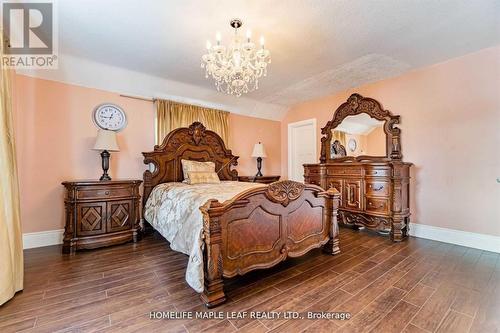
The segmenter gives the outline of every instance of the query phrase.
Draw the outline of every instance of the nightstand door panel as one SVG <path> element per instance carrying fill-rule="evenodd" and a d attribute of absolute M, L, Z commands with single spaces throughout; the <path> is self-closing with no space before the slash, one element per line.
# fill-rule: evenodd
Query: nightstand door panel
<path fill-rule="evenodd" d="M 107 233 L 112 232 L 126 230 L 131 230 L 134 218 L 134 209 L 132 200 L 122 200 L 120 201 L 111 201 L 107 203 Z"/>
<path fill-rule="evenodd" d="M 106 233 L 106 225 L 105 221 L 106 217 L 106 203 L 102 202 L 98 202 L 94 203 L 78 203 L 77 206 L 77 236 L 84 236 L 102 234 Z"/>

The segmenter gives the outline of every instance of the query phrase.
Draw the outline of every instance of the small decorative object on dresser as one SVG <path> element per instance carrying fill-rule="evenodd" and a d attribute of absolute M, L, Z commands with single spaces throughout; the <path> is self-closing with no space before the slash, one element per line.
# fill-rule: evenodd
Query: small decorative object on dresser
<path fill-rule="evenodd" d="M 111 177 L 108 175 L 110 154 L 109 151 L 120 151 L 116 139 L 116 134 L 114 131 L 99 129 L 96 141 L 93 150 L 100 150 L 101 152 L 102 164 L 103 174 L 100 178 L 101 181 L 110 181 Z"/>
<path fill-rule="evenodd" d="M 269 184 L 280 180 L 280 176 L 238 176 L 238 181 L 243 182 L 254 182 L 258 183 Z"/>
<path fill-rule="evenodd" d="M 254 147 L 252 154 L 252 157 L 256 157 L 257 159 L 257 167 L 258 171 L 256 175 L 256 177 L 261 177 L 263 176 L 261 171 L 262 165 L 262 158 L 268 157 L 265 151 L 264 146 L 260 141 L 259 143 L 255 144 Z"/>
<path fill-rule="evenodd" d="M 63 243 L 63 253 L 69 253 L 81 249 L 89 249 L 122 243 L 132 240 L 137 241 L 139 229 L 140 213 L 139 203 L 140 199 L 139 187 L 142 182 L 141 180 L 97 181 L 87 180 L 89 181 L 69 181 L 61 183 L 65 186 L 65 210 L 66 222 Z"/>
<path fill-rule="evenodd" d="M 341 194 L 338 223 L 355 227 L 362 226 L 384 233 L 389 233 L 392 241 L 400 241 L 407 237 L 410 218 L 410 168 L 412 164 L 402 161 L 401 130 L 396 126 L 400 121 L 400 117 L 383 108 L 379 102 L 371 98 L 366 98 L 358 94 L 354 94 L 335 111 L 332 119 L 322 130 L 320 164 L 305 164 L 305 182 L 318 185 L 325 189 L 336 188 Z M 360 147 L 359 152 L 366 151 L 367 155 L 357 155 L 356 149 L 346 150 L 342 143 L 334 138 L 334 132 L 340 128 L 349 136 L 362 138 L 363 141 L 356 140 Z M 362 147 L 363 142 L 367 145 Z"/>

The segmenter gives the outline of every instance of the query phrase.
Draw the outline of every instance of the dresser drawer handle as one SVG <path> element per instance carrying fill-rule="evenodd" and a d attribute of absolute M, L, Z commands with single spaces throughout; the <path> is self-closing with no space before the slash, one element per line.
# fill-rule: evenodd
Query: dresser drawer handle
<path fill-rule="evenodd" d="M 105 191 L 105 195 L 109 195 L 111 193 L 109 191 Z"/>
<path fill-rule="evenodd" d="M 373 191 L 379 191 L 383 189 L 384 187 L 385 186 L 381 185 L 378 187 L 373 187 L 372 183 L 371 185 L 370 183 L 369 186 Z"/>

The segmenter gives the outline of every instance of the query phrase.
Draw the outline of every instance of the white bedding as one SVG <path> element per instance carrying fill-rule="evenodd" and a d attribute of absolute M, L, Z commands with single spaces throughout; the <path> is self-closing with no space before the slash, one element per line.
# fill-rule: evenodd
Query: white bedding
<path fill-rule="evenodd" d="M 163 236 L 170 242 L 170 247 L 174 250 L 189 255 L 189 259 L 186 274 L 186 280 L 193 289 L 201 293 L 203 289 L 203 267 L 202 230 L 203 224 L 201 211 L 198 209 L 210 199 L 216 199 L 221 203 L 248 189 L 266 185 L 255 183 L 228 181 L 224 181 L 218 184 L 203 184 L 189 185 L 182 183 L 164 183 L 155 187 L 147 201 L 145 209 L 144 218 Z"/>

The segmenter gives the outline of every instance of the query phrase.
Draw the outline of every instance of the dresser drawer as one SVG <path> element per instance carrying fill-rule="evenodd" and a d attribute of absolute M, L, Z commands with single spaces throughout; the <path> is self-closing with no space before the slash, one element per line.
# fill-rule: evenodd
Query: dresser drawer
<path fill-rule="evenodd" d="M 102 199 L 118 197 L 127 197 L 133 195 L 133 187 L 107 187 L 105 188 L 97 187 L 95 188 L 81 188 L 77 189 L 76 198 L 79 199 Z"/>
<path fill-rule="evenodd" d="M 362 168 L 359 166 L 353 166 L 351 167 L 332 167 L 327 169 L 327 175 L 333 176 L 344 175 L 350 175 L 361 176 L 362 174 Z"/>
<path fill-rule="evenodd" d="M 321 186 L 321 181 L 319 176 L 305 176 L 305 183 L 308 184 L 312 184 L 316 185 Z"/>
<path fill-rule="evenodd" d="M 367 212 L 377 213 L 382 214 L 388 214 L 389 212 L 389 199 L 385 198 L 378 198 L 366 197 L 366 206 L 365 208 Z"/>
<path fill-rule="evenodd" d="M 383 167 L 367 167 L 365 172 L 366 176 L 373 176 L 390 177 L 391 175 L 391 168 Z"/>
<path fill-rule="evenodd" d="M 365 194 L 369 196 L 389 196 L 390 192 L 390 184 L 389 182 L 381 181 L 377 181 L 367 180 L 365 184 Z"/>
<path fill-rule="evenodd" d="M 304 172 L 306 176 L 309 175 L 313 176 L 318 175 L 318 177 L 321 173 L 321 169 L 317 167 L 306 167 L 308 166 L 304 167 Z"/>

